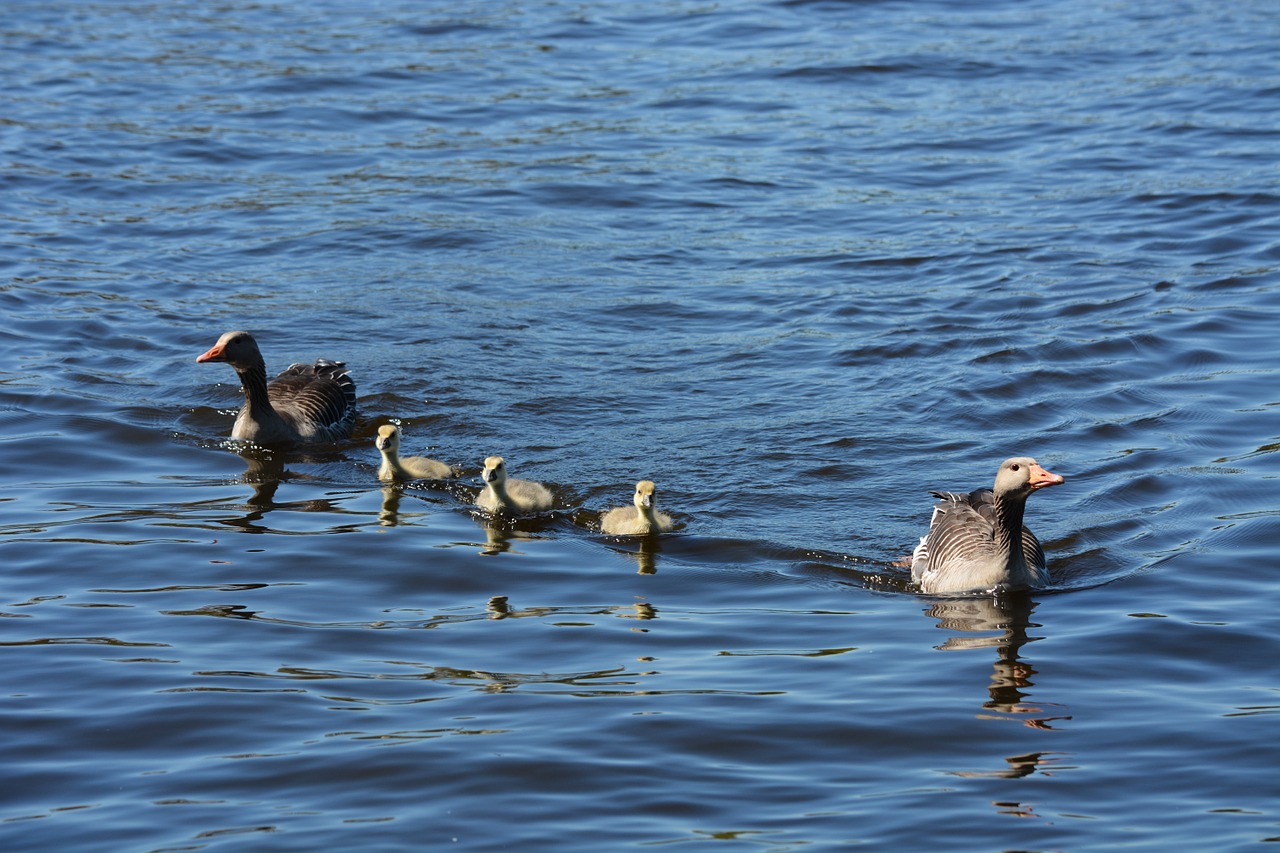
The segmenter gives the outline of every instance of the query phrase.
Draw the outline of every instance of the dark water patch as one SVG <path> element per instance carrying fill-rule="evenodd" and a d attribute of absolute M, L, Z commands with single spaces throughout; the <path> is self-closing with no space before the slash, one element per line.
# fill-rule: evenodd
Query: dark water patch
<path fill-rule="evenodd" d="M 812 67 L 789 69 L 781 72 L 776 75 L 782 79 L 794 78 L 809 79 L 821 83 L 841 82 L 866 76 L 873 76 L 881 74 L 910 73 L 919 71 L 918 66 L 910 63 L 883 63 L 856 66 L 834 67 Z"/>
<path fill-rule="evenodd" d="M 408 34 L 427 39 L 432 39 L 449 36 L 484 36 L 493 32 L 495 28 L 470 20 L 458 20 L 444 23 L 428 24 L 399 24 L 400 28 Z"/>

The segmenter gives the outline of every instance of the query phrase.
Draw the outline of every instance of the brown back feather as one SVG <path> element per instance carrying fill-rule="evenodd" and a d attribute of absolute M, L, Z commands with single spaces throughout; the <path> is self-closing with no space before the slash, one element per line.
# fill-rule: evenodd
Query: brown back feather
<path fill-rule="evenodd" d="M 268 396 L 274 409 L 305 438 L 339 439 L 349 436 L 356 414 L 356 387 L 344 363 L 318 359 L 314 365 L 296 363 L 287 368 L 268 384 Z"/>

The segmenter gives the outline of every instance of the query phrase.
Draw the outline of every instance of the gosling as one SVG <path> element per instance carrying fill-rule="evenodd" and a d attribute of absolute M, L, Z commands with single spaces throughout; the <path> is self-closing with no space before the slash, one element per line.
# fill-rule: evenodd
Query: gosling
<path fill-rule="evenodd" d="M 601 524 L 602 532 L 611 535 L 647 535 L 653 533 L 669 532 L 675 525 L 670 516 L 657 510 L 655 506 L 655 486 L 652 481 L 644 480 L 637 483 L 634 498 L 634 510 L 630 507 L 617 507 L 602 513 Z"/>
<path fill-rule="evenodd" d="M 554 500 L 552 493 L 541 483 L 517 479 L 508 479 L 503 458 L 492 455 L 485 460 L 482 478 L 486 485 L 476 498 L 476 505 L 490 512 L 505 512 L 513 514 L 531 514 L 545 512 L 552 508 Z"/>
<path fill-rule="evenodd" d="M 399 457 L 400 441 L 400 432 L 397 426 L 390 424 L 379 427 L 375 445 L 380 452 L 382 459 L 378 474 L 379 479 L 385 481 L 424 479 L 444 479 L 457 476 L 458 472 L 448 464 L 430 458 L 413 456 L 403 458 Z"/>

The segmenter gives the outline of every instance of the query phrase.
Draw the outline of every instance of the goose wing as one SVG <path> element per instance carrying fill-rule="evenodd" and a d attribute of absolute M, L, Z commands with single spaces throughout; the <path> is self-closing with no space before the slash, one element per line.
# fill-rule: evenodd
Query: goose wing
<path fill-rule="evenodd" d="M 311 365 L 294 363 L 279 374 L 268 386 L 268 398 L 277 413 L 294 427 L 301 438 L 311 440 L 335 440 L 349 436 L 356 414 L 356 393 L 355 384 L 344 363 L 320 359 Z"/>
<path fill-rule="evenodd" d="M 1048 583 L 1048 575 L 1046 559 L 1043 549 L 1037 538 L 1031 530 L 1024 526 L 1022 536 L 1025 561 L 1028 570 L 1041 586 Z"/>
<path fill-rule="evenodd" d="M 927 535 L 922 538 L 913 555 L 912 568 L 913 579 L 917 582 L 945 568 L 951 570 L 989 558 L 994 544 L 994 498 L 990 489 L 983 489 L 968 493 L 932 492 L 940 501 L 935 505 Z"/>

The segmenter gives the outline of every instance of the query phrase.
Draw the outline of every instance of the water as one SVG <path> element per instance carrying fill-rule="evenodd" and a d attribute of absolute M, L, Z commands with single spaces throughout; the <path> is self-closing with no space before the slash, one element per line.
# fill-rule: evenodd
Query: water
<path fill-rule="evenodd" d="M 1245 849 L 1280 838 L 1276 742 L 1277 369 L 1277 16 L 1270 3 L 794 2 L 192 4 L 10 3 L 1 23 L 0 418 L 4 784 L 0 836 L 6 850 L 623 849 L 662 846 L 726 849 Z M 1032 498 L 1027 515 L 1050 555 L 1054 589 L 1011 599 L 938 600 L 915 594 L 898 566 L 928 522 L 930 490 L 986 486 L 1003 457 L 1026 452 L 1067 481 Z M 352 365 L 364 415 L 350 443 L 300 453 L 241 452 L 226 441 L 239 396 L 233 372 L 193 359 L 232 327 L 256 331 L 271 369 L 323 355 Z M 553 517 L 494 528 L 467 509 L 480 459 L 492 453 L 554 489 L 563 507 Z M 377 425 L 400 421 L 406 450 L 470 467 L 473 476 L 448 489 L 384 489 L 375 481 Z M 649 477 L 682 530 L 643 544 L 600 536 L 591 522 Z"/>

